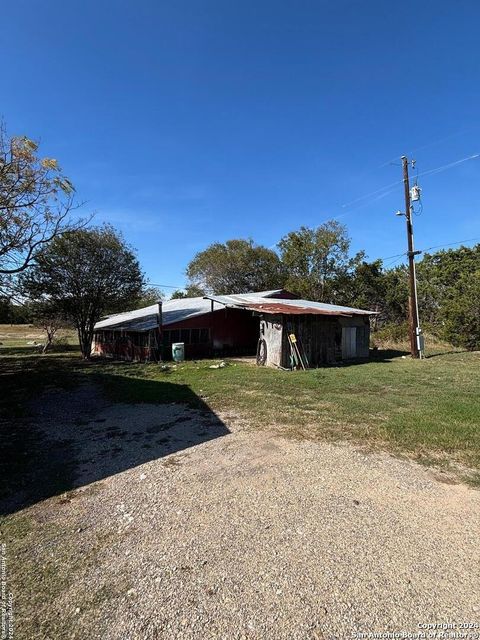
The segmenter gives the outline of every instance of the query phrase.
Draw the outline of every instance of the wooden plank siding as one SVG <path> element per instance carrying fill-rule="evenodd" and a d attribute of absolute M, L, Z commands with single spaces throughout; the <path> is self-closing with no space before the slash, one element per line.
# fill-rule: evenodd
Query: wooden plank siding
<path fill-rule="evenodd" d="M 368 316 L 337 317 L 318 315 L 295 315 L 280 314 L 276 315 L 263 315 L 261 322 L 261 337 L 265 340 L 267 347 L 267 357 L 266 364 L 288 368 L 291 367 L 288 335 L 294 333 L 301 346 L 302 352 L 306 354 L 309 366 L 314 367 L 339 362 L 345 359 L 342 349 L 344 334 L 344 329 L 354 327 L 356 335 L 353 359 L 362 358 L 368 358 L 369 350 L 369 321 Z"/>
<path fill-rule="evenodd" d="M 333 363 L 341 360 L 341 340 L 342 330 L 337 318 L 317 315 L 302 315 L 298 316 L 285 316 L 285 328 L 283 342 L 284 347 L 283 351 L 282 366 L 286 367 L 290 366 L 290 350 L 288 342 L 288 334 L 294 333 L 304 353 L 305 352 L 310 367 L 315 367 L 324 364 Z"/>

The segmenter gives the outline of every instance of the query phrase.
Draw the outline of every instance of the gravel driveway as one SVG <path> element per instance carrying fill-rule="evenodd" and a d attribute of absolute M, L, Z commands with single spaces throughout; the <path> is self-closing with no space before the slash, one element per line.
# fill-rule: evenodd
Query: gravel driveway
<path fill-rule="evenodd" d="M 40 637 L 115 640 L 139 640 L 161 638 L 286 638 L 351 638 L 355 632 L 418 631 L 421 623 L 480 622 L 479 587 L 480 492 L 464 486 L 441 483 L 426 468 L 385 455 L 365 454 L 349 446 L 283 439 L 275 430 L 250 431 L 248 423 L 235 416 L 217 416 L 176 405 L 110 405 L 86 388 L 67 398 L 57 391 L 43 406 L 37 425 L 53 440 L 65 440 L 77 463 L 73 468 L 70 491 L 61 496 L 47 498 L 24 510 L 61 531 L 54 549 L 38 541 L 35 553 L 40 567 L 46 556 L 58 560 L 58 571 L 68 573 L 70 580 L 35 613 Z M 31 614 L 21 594 L 16 594 L 17 617 Z M 89 397 L 92 412 L 79 423 L 78 411 Z M 42 620 L 48 620 L 59 633 L 41 635 Z M 78 562 L 94 554 L 95 562 Z"/>

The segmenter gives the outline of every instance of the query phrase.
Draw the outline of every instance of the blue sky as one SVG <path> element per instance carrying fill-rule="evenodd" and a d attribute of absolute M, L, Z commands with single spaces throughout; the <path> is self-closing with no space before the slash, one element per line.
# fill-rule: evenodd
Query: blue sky
<path fill-rule="evenodd" d="M 10 132 L 41 139 L 43 154 L 56 157 L 75 185 L 86 212 L 96 210 L 96 221 L 114 223 L 136 249 L 145 272 L 153 283 L 184 285 L 184 269 L 192 256 L 212 242 L 245 236 L 272 247 L 283 234 L 302 225 L 315 226 L 335 216 L 348 226 L 353 250 L 365 249 L 370 258 L 390 256 L 405 251 L 405 222 L 392 214 L 404 206 L 401 183 L 385 196 L 356 199 L 401 179 L 401 168 L 388 162 L 412 151 L 420 173 L 480 153 L 479 99 L 480 95 L 480 4 L 475 1 L 332 1 L 208 0 L 194 1 L 18 0 L 2 5 L 2 73 L 0 111 Z M 424 213 L 415 219 L 416 245 L 422 248 L 480 236 L 480 158 L 422 178 Z"/>

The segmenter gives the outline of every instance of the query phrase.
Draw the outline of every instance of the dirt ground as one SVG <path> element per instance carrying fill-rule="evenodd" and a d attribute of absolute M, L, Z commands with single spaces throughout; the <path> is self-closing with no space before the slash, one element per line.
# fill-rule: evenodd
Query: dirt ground
<path fill-rule="evenodd" d="M 52 390 L 35 404 L 32 426 L 40 436 L 36 488 L 26 487 L 4 505 L 11 518 L 29 518 L 34 527 L 8 560 L 15 605 L 17 638 L 84 638 L 108 640 L 137 640 L 163 638 L 291 638 L 344 639 L 361 632 L 422 631 L 421 625 L 451 623 L 480 623 L 479 584 L 480 492 L 460 484 L 447 484 L 423 467 L 382 454 L 367 454 L 349 446 L 286 439 L 274 428 L 256 431 L 236 415 L 214 415 L 206 406 L 196 411 L 180 405 L 111 404 L 93 387 L 85 386 L 72 393 Z M 38 479 L 50 475 L 59 481 L 52 485 Z"/>

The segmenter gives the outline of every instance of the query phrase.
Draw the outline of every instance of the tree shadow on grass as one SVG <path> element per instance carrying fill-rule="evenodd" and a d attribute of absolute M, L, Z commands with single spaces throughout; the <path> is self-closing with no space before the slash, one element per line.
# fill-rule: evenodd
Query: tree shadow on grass
<path fill-rule="evenodd" d="M 0 466 L 2 482 L 0 489 L 0 514 L 9 514 L 56 495 L 63 494 L 168 455 L 228 434 L 228 428 L 188 386 L 164 381 L 144 380 L 106 374 L 102 375 L 102 384 L 122 398 L 122 403 L 110 402 L 91 377 L 76 373 L 72 389 L 51 388 L 41 394 L 29 406 L 30 415 L 3 419 L 0 423 L 1 437 L 4 444 Z"/>

